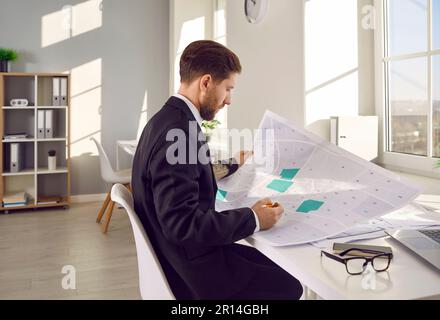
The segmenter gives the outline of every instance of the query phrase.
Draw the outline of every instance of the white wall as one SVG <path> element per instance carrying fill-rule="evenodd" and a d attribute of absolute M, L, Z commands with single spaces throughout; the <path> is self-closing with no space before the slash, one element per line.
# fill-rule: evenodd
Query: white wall
<path fill-rule="evenodd" d="M 0 11 L 0 46 L 9 47 L 19 50 L 20 58 L 13 66 L 13 72 L 72 72 L 72 108 L 71 112 L 72 142 L 72 195 L 104 193 L 108 191 L 108 186 L 102 182 L 96 148 L 89 139 L 92 135 L 100 140 L 114 164 L 117 139 L 135 139 L 138 132 L 146 123 L 146 118 L 152 116 L 164 103 L 168 96 L 169 72 L 168 54 L 169 50 L 169 2 L 162 0 L 103 0 L 100 8 L 101 0 L 41 0 L 37 1 L 21 0 L 1 0 Z M 65 5 L 71 6 L 73 16 L 71 29 L 66 15 L 69 11 L 62 10 Z"/>
<path fill-rule="evenodd" d="M 358 39 L 359 85 L 359 115 L 376 115 L 375 100 L 375 71 L 374 48 L 374 29 L 365 28 L 364 24 L 370 22 L 370 10 L 374 10 L 374 0 L 358 0 Z M 373 16 L 373 20 L 378 17 Z"/>
<path fill-rule="evenodd" d="M 268 13 L 261 24 L 249 24 L 245 18 L 243 1 L 226 0 L 227 32 L 227 45 L 240 57 L 243 67 L 243 72 L 233 93 L 232 104 L 228 109 L 228 125 L 230 129 L 257 128 L 265 110 L 269 109 L 281 115 L 323 137 L 329 139 L 330 124 L 328 117 L 342 115 L 375 115 L 374 94 L 374 31 L 362 27 L 364 6 L 372 5 L 373 0 L 271 0 Z M 176 36 L 182 33 L 182 19 L 191 20 L 210 10 L 211 0 L 200 4 L 200 0 L 171 0 L 177 3 L 174 7 L 179 16 L 171 19 L 177 24 L 173 31 L 173 45 L 178 48 L 178 40 Z M 179 7 L 185 1 L 184 9 Z M 193 32 L 195 39 L 197 33 Z"/>
<path fill-rule="evenodd" d="M 214 40 L 225 45 L 227 44 L 226 25 L 226 12 L 225 8 L 226 0 L 170 0 L 170 53 L 170 95 L 176 93 L 180 86 L 179 66 L 181 55 L 186 47 L 193 41 L 202 40 Z M 222 109 L 215 118 L 221 122 L 220 128 L 227 128 L 227 109 Z"/>
<path fill-rule="evenodd" d="M 374 115 L 374 36 L 372 30 L 365 30 L 361 25 L 363 6 L 372 4 L 372 0 L 326 0 L 281 0 L 271 1 L 268 14 L 263 22 L 257 25 L 249 24 L 245 18 L 242 1 L 227 0 L 227 13 L 228 46 L 238 54 L 243 64 L 243 72 L 233 96 L 233 102 L 228 111 L 229 128 L 257 128 L 265 109 L 270 109 L 323 137 L 329 139 L 329 116 L 349 114 Z M 315 8 L 306 14 L 306 6 Z"/>
<path fill-rule="evenodd" d="M 171 54 L 170 58 L 172 67 L 170 71 L 170 94 L 174 94 L 178 89 L 180 84 L 179 67 L 180 57 L 187 45 L 194 41 L 206 39 L 214 39 L 213 28 L 214 0 L 170 0 L 170 7 L 171 25 L 170 44 Z"/>
<path fill-rule="evenodd" d="M 370 26 L 364 18 L 363 9 L 373 2 L 369 0 L 311 0 L 306 2 L 305 21 L 306 90 L 306 125 L 309 130 L 329 140 L 330 116 L 339 116 L 374 115 L 374 40 L 374 31 L 365 27 Z"/>
<path fill-rule="evenodd" d="M 228 47 L 238 54 L 242 62 L 243 70 L 233 94 L 232 103 L 228 110 L 228 120 L 229 128 L 249 128 L 254 129 L 258 127 L 265 110 L 269 109 L 291 120 L 298 125 L 304 126 L 304 43 L 303 0 L 280 0 L 270 1 L 268 14 L 261 24 L 249 24 L 245 18 L 243 1 L 227 0 L 227 17 Z"/>

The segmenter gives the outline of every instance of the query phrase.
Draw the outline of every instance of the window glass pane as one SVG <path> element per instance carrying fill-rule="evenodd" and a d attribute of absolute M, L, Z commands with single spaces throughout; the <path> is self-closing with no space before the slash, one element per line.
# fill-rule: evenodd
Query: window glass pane
<path fill-rule="evenodd" d="M 432 86 L 433 90 L 433 113 L 434 111 L 433 118 L 433 151 L 435 157 L 440 157 L 440 55 L 435 55 L 437 56 L 433 56 L 433 82 Z"/>
<path fill-rule="evenodd" d="M 388 0 L 389 16 L 388 14 L 389 50 L 389 55 L 392 56 L 420 52 L 428 50 L 428 0 Z"/>
<path fill-rule="evenodd" d="M 427 135 L 428 105 L 428 92 L 427 57 L 414 59 L 391 62 L 389 64 L 389 101 L 391 121 L 390 135 L 391 141 L 391 151 L 395 152 L 422 155 L 427 155 Z"/>
<path fill-rule="evenodd" d="M 436 49 L 440 49 L 440 0 L 433 0 L 432 5 L 433 25 L 433 48 Z"/>

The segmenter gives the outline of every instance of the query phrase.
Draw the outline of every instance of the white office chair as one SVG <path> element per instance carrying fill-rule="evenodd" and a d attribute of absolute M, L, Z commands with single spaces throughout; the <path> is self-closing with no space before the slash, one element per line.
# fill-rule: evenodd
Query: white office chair
<path fill-rule="evenodd" d="M 174 300 L 175 298 L 170 288 L 159 261 L 145 231 L 143 226 L 134 210 L 133 199 L 132 195 L 127 188 L 120 184 L 116 184 L 112 187 L 111 194 L 111 199 L 124 207 L 128 214 L 132 227 L 134 235 L 137 253 L 139 276 L 139 283 L 142 299 L 147 300 Z"/>
<path fill-rule="evenodd" d="M 102 146 L 93 136 L 90 140 L 91 140 L 95 143 L 98 149 L 100 162 L 100 169 L 103 180 L 113 185 L 119 183 L 124 185 L 130 189 L 131 175 L 131 169 L 116 171 L 114 171 L 108 158 Z M 109 207 L 105 221 L 102 227 L 103 233 L 107 233 L 110 221 L 114 207 L 114 201 L 111 201 L 110 196 L 111 189 L 107 194 L 106 198 L 98 214 L 96 221 L 98 223 L 100 223 L 105 212 L 108 206 Z"/>

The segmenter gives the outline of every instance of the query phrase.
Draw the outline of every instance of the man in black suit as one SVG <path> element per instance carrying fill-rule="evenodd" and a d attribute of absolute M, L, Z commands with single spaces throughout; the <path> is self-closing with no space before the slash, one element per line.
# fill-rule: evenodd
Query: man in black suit
<path fill-rule="evenodd" d="M 302 286 L 298 281 L 254 248 L 234 243 L 261 230 L 267 230 L 274 226 L 284 212 L 282 205 L 272 208 L 270 199 L 263 199 L 250 208 L 244 208 L 221 212 L 214 211 L 217 187 L 210 159 L 209 149 L 200 128 L 202 120 L 213 120 L 218 111 L 231 103 L 231 93 L 241 69 L 240 61 L 234 53 L 222 45 L 212 41 L 198 41 L 189 45 L 182 54 L 180 65 L 181 85 L 179 93 L 169 99 L 161 110 L 149 121 L 142 134 L 133 163 L 132 185 L 135 209 L 150 239 L 172 289 L 177 299 L 299 299 L 302 294 Z M 244 161 L 247 154 L 242 153 L 240 159 L 228 166 L 228 175 L 233 174 Z"/>

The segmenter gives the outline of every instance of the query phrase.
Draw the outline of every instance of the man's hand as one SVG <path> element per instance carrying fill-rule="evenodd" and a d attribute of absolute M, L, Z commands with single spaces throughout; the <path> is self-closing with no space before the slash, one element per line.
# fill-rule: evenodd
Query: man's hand
<path fill-rule="evenodd" d="M 244 164 L 247 160 L 249 158 L 252 156 L 253 156 L 253 151 L 241 151 L 235 155 L 234 158 L 239 166 L 240 167 L 244 165 Z"/>
<path fill-rule="evenodd" d="M 251 208 L 256 214 L 259 220 L 260 226 L 261 231 L 267 230 L 273 227 L 279 220 L 284 212 L 284 208 L 279 204 L 277 202 L 276 206 L 273 206 L 273 202 L 269 199 L 266 198 L 259 201 Z"/>

